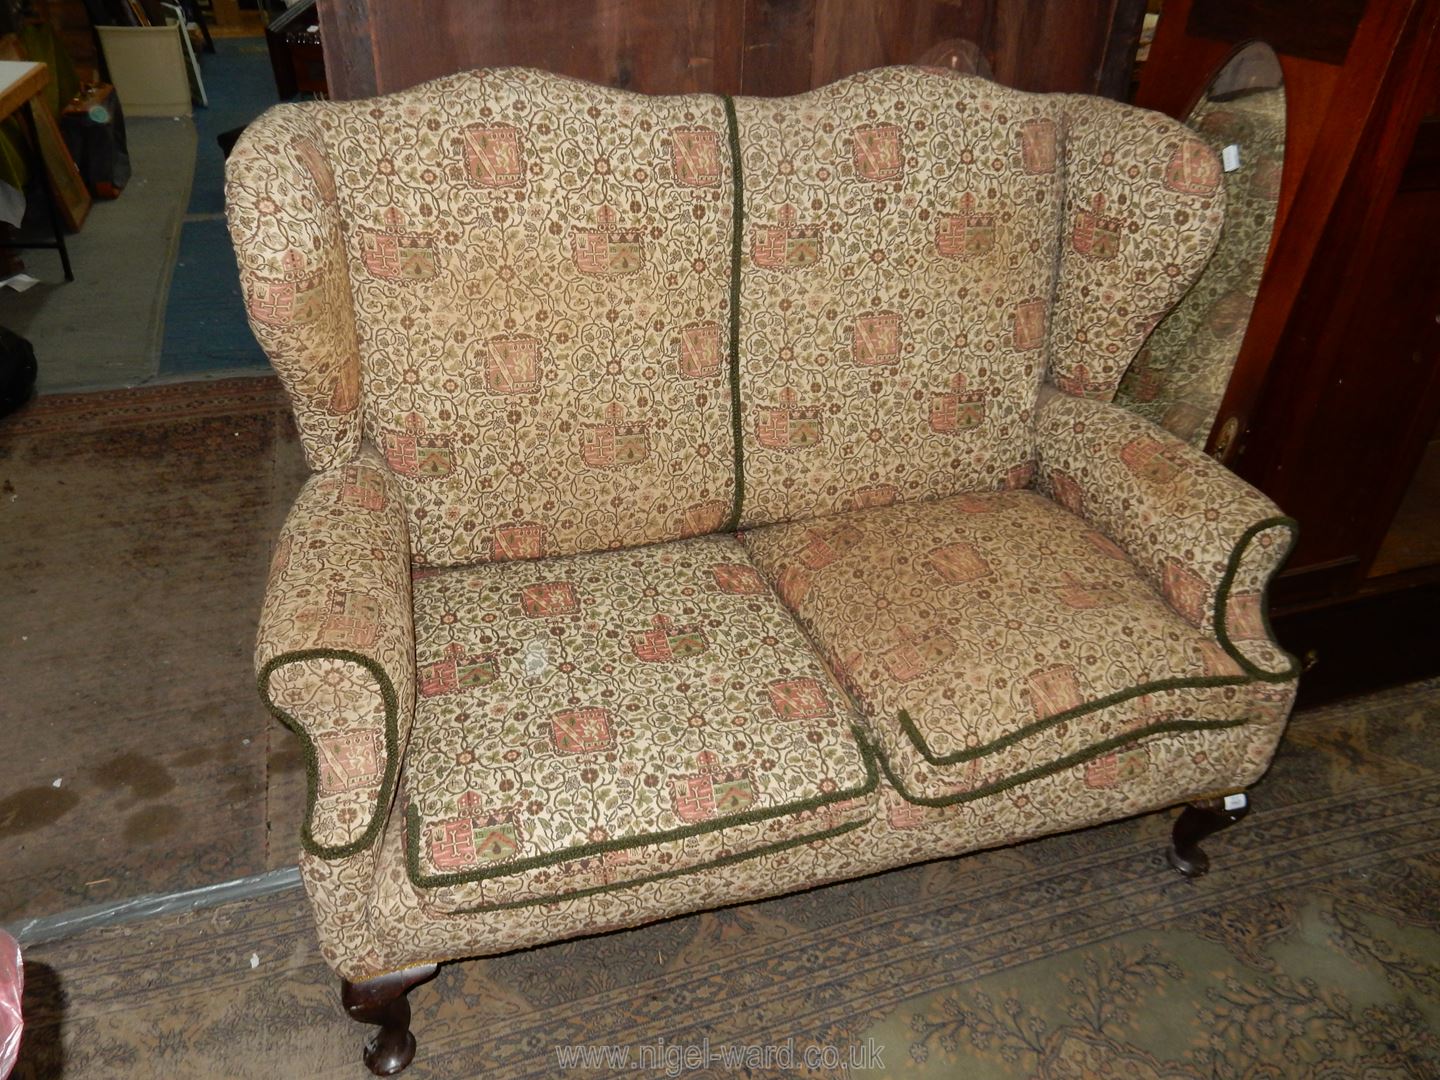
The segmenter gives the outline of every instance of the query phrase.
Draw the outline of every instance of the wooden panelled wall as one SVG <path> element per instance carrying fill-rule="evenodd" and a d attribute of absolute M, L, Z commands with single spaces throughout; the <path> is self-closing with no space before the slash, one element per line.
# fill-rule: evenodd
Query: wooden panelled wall
<path fill-rule="evenodd" d="M 1145 0 L 561 0 L 318 0 L 330 95 L 344 100 L 394 91 L 452 72 L 483 66 L 532 66 L 605 84 L 654 93 L 702 92 L 759 95 L 795 94 L 867 68 L 916 61 L 931 45 L 960 37 L 979 43 L 1000 82 L 1026 90 L 1090 92 L 1118 98 L 1127 96 Z"/>

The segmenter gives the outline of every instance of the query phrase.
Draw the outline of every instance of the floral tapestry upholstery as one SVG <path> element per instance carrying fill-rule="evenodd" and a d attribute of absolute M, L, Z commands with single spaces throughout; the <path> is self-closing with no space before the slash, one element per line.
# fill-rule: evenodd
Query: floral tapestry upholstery
<path fill-rule="evenodd" d="M 854 828 L 872 815 L 875 769 L 855 739 L 856 716 L 791 618 L 733 536 L 715 536 L 618 552 L 424 572 L 414 583 L 420 700 L 406 760 L 407 858 L 411 878 L 437 910 L 487 909 L 614 887 Z"/>
<path fill-rule="evenodd" d="M 723 102 L 712 96 L 644 97 L 529 70 L 503 69 L 452 76 L 377 100 L 284 106 L 246 130 L 252 158 L 298 115 L 317 130 L 333 168 L 359 346 L 366 434 L 384 453 L 409 506 L 415 558 L 423 564 L 448 565 L 612 548 L 714 531 L 727 521 L 733 504 L 733 436 L 727 371 L 731 234 L 731 167 Z M 282 217 L 303 216 L 288 203 Z"/>
<path fill-rule="evenodd" d="M 1063 196 L 1060 168 L 1062 119 L 1057 98 L 1014 91 L 985 80 L 910 68 L 887 68 L 849 78 L 796 97 L 735 101 L 743 168 L 744 236 L 741 249 L 739 363 L 744 479 L 742 523 L 749 525 L 819 516 L 859 506 L 993 488 L 1026 474 L 1033 452 L 1031 408 L 1044 371 L 1046 330 Z"/>
<path fill-rule="evenodd" d="M 312 469 L 327 469 L 354 459 L 362 438 L 360 366 L 350 279 L 342 239 L 342 213 L 323 135 L 322 105 L 304 108 L 274 107 L 250 126 L 227 160 L 225 198 L 249 324 L 290 395 L 306 459 Z"/>
<path fill-rule="evenodd" d="M 437 911 L 410 880 L 406 866 L 403 824 L 393 815 L 378 848 L 336 861 L 302 855 L 301 870 L 317 914 L 321 954 L 342 977 L 357 980 L 415 965 L 455 957 L 493 954 L 805 889 L 909 864 L 1091 825 L 1246 786 L 1259 777 L 1269 760 L 1281 728 L 1272 715 L 1257 714 L 1255 722 L 1238 728 L 1162 734 L 985 797 L 936 809 L 909 803 L 882 780 L 877 792 L 878 810 L 864 826 L 823 841 L 802 843 L 732 863 L 694 869 L 682 875 L 544 903 L 463 915 Z"/>
<path fill-rule="evenodd" d="M 1062 95 L 1056 101 L 1065 118 L 1065 216 L 1050 338 L 1049 381 L 1069 393 L 1109 401 L 1143 342 L 1198 277 L 1214 250 L 1225 218 L 1225 192 L 1219 155 L 1185 126 L 1163 115 L 1080 95 Z"/>
<path fill-rule="evenodd" d="M 1113 540 L 1047 498 L 1028 490 L 974 495 L 864 510 L 817 521 L 765 527 L 745 533 L 745 545 L 857 702 L 892 784 L 908 799 L 937 806 L 982 797 L 1161 732 L 1240 724 L 1263 710 L 1286 709 L 1288 696 L 1263 704 L 1243 686 L 1252 681 L 1221 645 L 1178 616 Z"/>
<path fill-rule="evenodd" d="M 1191 124 L 1217 151 L 1231 143 L 1240 147 L 1239 167 L 1223 176 L 1228 199 L 1224 226 L 1214 256 L 1194 286 L 1152 334 L 1123 378 L 1114 401 L 1148 418 L 1196 447 L 1203 447 L 1212 428 L 1247 329 L 1269 250 L 1282 178 L 1286 128 L 1284 90 L 1260 90 L 1226 101 L 1204 100 L 1191 116 Z"/>
<path fill-rule="evenodd" d="M 310 802 L 301 838 L 307 851 L 336 858 L 371 845 L 388 813 L 414 707 L 415 668 L 409 552 L 404 510 L 388 468 L 368 447 L 356 461 L 314 475 L 300 492 L 277 541 L 262 611 L 255 660 L 261 695 L 272 712 L 298 734 L 305 744 Z"/>
<path fill-rule="evenodd" d="M 1216 637 L 1245 671 L 1259 679 L 1288 680 L 1296 675 L 1295 661 L 1274 642 L 1265 612 L 1265 589 L 1292 547 L 1296 523 L 1280 514 L 1273 502 L 1201 452 L 1143 418 L 1113 404 L 1079 399 L 1047 389 L 1041 399 L 1038 416 L 1039 488 L 1119 542 L 1175 610 L 1195 626 Z"/>

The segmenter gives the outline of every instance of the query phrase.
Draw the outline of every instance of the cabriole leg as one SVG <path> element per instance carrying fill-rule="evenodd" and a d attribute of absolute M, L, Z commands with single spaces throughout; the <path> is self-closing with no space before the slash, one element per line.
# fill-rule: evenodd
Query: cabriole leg
<path fill-rule="evenodd" d="M 1209 870 L 1209 858 L 1198 845 L 1208 837 L 1235 824 L 1247 815 L 1249 808 L 1248 797 L 1243 793 L 1212 799 L 1200 800 L 1187 805 L 1175 821 L 1171 843 L 1167 851 L 1167 859 L 1171 866 L 1185 876 L 1191 878 L 1202 876 Z"/>
<path fill-rule="evenodd" d="M 405 1069 L 415 1057 L 416 1041 L 409 1029 L 411 1010 L 406 995 L 411 988 L 433 977 L 439 968 L 436 964 L 412 968 L 356 983 L 342 980 L 341 999 L 346 1012 L 353 1020 L 378 1026 L 379 1030 L 366 1042 L 363 1059 L 370 1071 L 377 1076 L 391 1076 Z"/>

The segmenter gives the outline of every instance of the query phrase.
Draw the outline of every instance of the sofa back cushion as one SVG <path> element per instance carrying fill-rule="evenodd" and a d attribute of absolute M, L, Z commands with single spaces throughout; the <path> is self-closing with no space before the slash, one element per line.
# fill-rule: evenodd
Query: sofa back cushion
<path fill-rule="evenodd" d="M 655 542 L 720 529 L 730 516 L 734 482 L 730 387 L 726 365 L 731 239 L 731 166 L 723 101 L 712 96 L 645 97 L 532 71 L 505 69 L 447 77 L 389 97 L 332 107 L 327 141 L 340 199 L 356 315 L 367 434 L 384 453 L 410 505 L 414 556 L 420 563 L 448 564 L 565 554 Z"/>
<path fill-rule="evenodd" d="M 1175 121 L 1100 98 L 1022 93 L 979 78 L 916 68 L 888 68 L 861 74 L 793 98 L 736 100 L 744 193 L 739 316 L 739 379 L 744 479 L 742 525 L 803 519 L 870 505 L 1029 485 L 1033 470 L 1033 408 L 1046 371 L 1068 388 L 1094 392 L 1104 376 L 1110 392 L 1145 335 L 1204 265 L 1220 221 L 1215 187 L 1199 193 L 1168 184 L 1173 156 L 1214 164 L 1214 155 Z"/>

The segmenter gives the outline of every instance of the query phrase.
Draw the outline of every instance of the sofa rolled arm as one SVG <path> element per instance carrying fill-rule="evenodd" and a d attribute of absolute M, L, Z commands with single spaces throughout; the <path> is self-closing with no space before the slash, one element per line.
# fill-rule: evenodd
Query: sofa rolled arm
<path fill-rule="evenodd" d="M 282 529 L 273 558 L 261 616 L 255 660 L 260 695 L 271 713 L 300 736 L 305 748 L 309 797 L 301 838 L 305 850 L 324 859 L 339 859 L 367 849 L 377 839 L 390 809 L 400 763 L 414 713 L 416 684 L 409 544 L 402 505 L 384 462 L 367 446 L 355 461 L 314 475 L 302 488 Z"/>
<path fill-rule="evenodd" d="M 1037 404 L 1037 486 L 1057 502 L 1095 526 L 1128 554 L 1183 617 L 1214 637 L 1245 674 L 1265 681 L 1286 681 L 1298 675 L 1296 660 L 1277 645 L 1268 621 L 1266 587 L 1293 547 L 1297 523 L 1282 514 L 1272 501 L 1211 458 L 1142 417 L 1110 403 L 1075 397 L 1046 385 Z"/>

